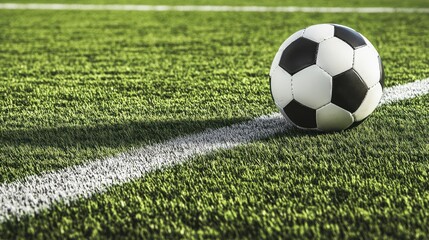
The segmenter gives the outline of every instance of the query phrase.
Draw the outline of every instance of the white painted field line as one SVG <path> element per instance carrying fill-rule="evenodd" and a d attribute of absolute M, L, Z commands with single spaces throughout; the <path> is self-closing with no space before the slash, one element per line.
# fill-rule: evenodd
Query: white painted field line
<path fill-rule="evenodd" d="M 415 97 L 427 94 L 429 93 L 429 78 L 425 78 L 427 79 L 420 80 L 410 83 L 402 85 L 399 85 L 388 88 L 384 90 L 384 94 L 380 104 L 387 104 L 407 99 L 415 98 Z"/>
<path fill-rule="evenodd" d="M 397 12 L 406 13 L 429 13 L 429 8 L 403 8 L 381 7 L 359 7 L 355 8 L 351 7 L 296 7 L 292 6 L 288 7 L 251 6 L 225 6 L 203 5 L 179 5 L 175 6 L 161 5 L 108 5 L 86 4 L 52 4 L 30 3 L 26 4 L 12 3 L 0 3 L 0 9 L 19 9 L 42 10 L 99 10 L 122 11 L 192 11 L 215 12 L 289 12 L 334 13 L 399 13 Z"/>
<path fill-rule="evenodd" d="M 173 139 L 166 142 L 140 148 L 132 152 L 126 153 L 81 165 L 66 168 L 58 171 L 36 176 L 30 176 L 16 182 L 0 184 L 0 222 L 15 216 L 19 217 L 26 214 L 32 214 L 44 209 L 57 202 L 62 201 L 67 203 L 80 197 L 86 198 L 98 192 L 102 192 L 112 186 L 127 182 L 141 177 L 146 173 L 168 166 L 179 164 L 196 155 L 206 154 L 216 150 L 228 149 L 259 139 L 265 138 L 275 134 L 288 131 L 291 127 L 280 114 L 276 113 L 266 116 L 262 116 L 247 122 L 213 130 L 207 130 L 203 132 Z M 429 78 L 411 83 L 386 89 L 381 104 L 387 104 L 429 93 Z"/>

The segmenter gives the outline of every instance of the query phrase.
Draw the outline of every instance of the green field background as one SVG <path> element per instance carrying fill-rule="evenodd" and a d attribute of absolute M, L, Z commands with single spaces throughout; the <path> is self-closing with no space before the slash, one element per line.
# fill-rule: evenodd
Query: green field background
<path fill-rule="evenodd" d="M 424 14 L 349 14 L 285 13 L 271 14 L 249 13 L 114 12 L 44 11 L 2 11 L 0 47 L 1 55 L 0 110 L 2 114 L 0 120 L 0 182 L 8 182 L 26 175 L 57 169 L 126 150 L 130 148 L 156 142 L 211 127 L 218 127 L 276 111 L 269 92 L 268 73 L 273 56 L 284 39 L 294 32 L 309 25 L 324 22 L 334 22 L 350 26 L 360 31 L 374 43 L 383 58 L 386 72 L 386 87 L 420 79 L 429 75 L 426 47 L 428 43 L 426 23 L 429 18 Z"/>
<path fill-rule="evenodd" d="M 176 137 L 246 121 L 255 117 L 277 111 L 271 99 L 268 80 L 269 66 L 280 44 L 294 32 L 313 24 L 329 22 L 350 26 L 365 35 L 377 47 L 385 67 L 387 88 L 429 77 L 429 28 L 429 14 L 289 13 L 166 12 L 0 10 L 0 184 L 6 184 L 31 175 L 37 175 L 109 156 Z M 0 238 L 104 238 L 108 237 L 191 238 L 319 238 L 429 238 L 429 198 L 429 99 L 428 95 L 379 107 L 362 125 L 351 130 L 337 133 L 317 134 L 294 129 L 288 132 L 232 149 L 194 157 L 185 164 L 153 172 L 124 185 L 112 187 L 104 194 L 96 194 L 88 199 L 78 199 L 68 204 L 60 202 L 34 216 L 15 218 L 0 224 Z M 233 2 L 219 1 L 126 1 L 133 4 L 195 4 L 329 6 L 400 6 L 427 7 L 427 1 L 361 1 L 352 2 L 296 1 Z M 81 1 L 81 3 L 114 3 L 106 1 Z"/>

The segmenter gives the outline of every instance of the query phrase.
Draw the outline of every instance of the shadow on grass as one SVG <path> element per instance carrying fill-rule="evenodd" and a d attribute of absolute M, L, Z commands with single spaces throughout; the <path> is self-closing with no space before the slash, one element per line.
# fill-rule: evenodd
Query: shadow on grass
<path fill-rule="evenodd" d="M 185 135 L 202 131 L 208 128 L 217 128 L 249 120 L 245 118 L 233 118 L 230 119 L 192 120 L 151 121 L 143 122 L 130 122 L 117 124 L 92 126 L 85 127 L 79 126 L 73 126 L 53 128 L 30 129 L 16 130 L 6 130 L 0 131 L 0 145 L 12 147 L 14 146 L 27 145 L 38 147 L 44 147 L 67 148 L 73 147 L 86 148 L 107 147 L 112 148 L 144 145 L 158 142 Z"/>
<path fill-rule="evenodd" d="M 39 174 L 43 172 L 59 169 L 92 160 L 112 155 L 135 148 L 164 141 L 182 136 L 201 132 L 208 129 L 215 129 L 239 123 L 246 122 L 249 118 L 230 118 L 228 119 L 190 120 L 182 120 L 129 122 L 118 124 L 87 126 L 72 126 L 52 128 L 5 130 L 0 131 L 0 182 L 10 182 L 28 175 Z M 285 125 L 285 132 L 279 132 L 263 141 L 282 136 L 296 137 L 304 135 L 317 135 L 317 133 L 291 128 Z M 284 123 L 284 119 L 268 119 L 263 125 L 267 127 L 278 127 L 279 121 Z"/>

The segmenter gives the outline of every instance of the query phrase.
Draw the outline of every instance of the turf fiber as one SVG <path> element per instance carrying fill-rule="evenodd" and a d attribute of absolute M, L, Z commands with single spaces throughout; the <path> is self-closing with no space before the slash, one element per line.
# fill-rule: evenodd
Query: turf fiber
<path fill-rule="evenodd" d="M 387 87 L 424 78 L 429 76 L 427 14 L 364 14 L 242 13 L 116 12 L 42 11 L 0 10 L 0 171 L 0 183 L 12 182 L 30 175 L 58 169 L 126 151 L 132 148 L 166 140 L 174 137 L 244 121 L 276 110 L 270 96 L 267 75 L 272 58 L 281 42 L 293 32 L 312 24 L 324 22 L 335 22 L 353 27 L 369 38 L 377 48 L 384 61 Z M 429 111 L 428 96 L 380 107 L 362 126 L 340 133 L 316 135 L 296 130 L 234 149 L 196 157 L 187 164 L 157 171 L 131 183 L 111 188 L 107 193 L 72 202 L 70 206 L 59 203 L 37 215 L 0 223 L 0 238 L 29 237 L 50 238 L 62 236 L 68 238 L 97 236 L 204 237 L 230 238 L 235 237 L 363 237 L 428 238 L 429 193 L 428 176 L 429 142 L 428 127 Z"/>

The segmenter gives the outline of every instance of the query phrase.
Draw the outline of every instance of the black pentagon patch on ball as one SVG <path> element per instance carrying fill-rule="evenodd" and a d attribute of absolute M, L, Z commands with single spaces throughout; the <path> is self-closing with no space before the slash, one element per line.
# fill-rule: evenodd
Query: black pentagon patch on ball
<path fill-rule="evenodd" d="M 289 45 L 283 52 L 279 64 L 279 66 L 292 75 L 303 69 L 316 63 L 316 59 L 318 48 L 318 43 L 308 39 L 300 37 Z"/>
<path fill-rule="evenodd" d="M 334 25 L 334 36 L 342 40 L 348 44 L 354 49 L 367 45 L 363 37 L 357 32 L 348 28 L 342 26 Z"/>
<path fill-rule="evenodd" d="M 290 120 L 295 124 L 300 127 L 307 128 L 315 128 L 317 127 L 316 120 L 316 110 L 315 110 L 304 105 L 293 99 L 290 103 L 283 108 L 284 111 Z"/>
<path fill-rule="evenodd" d="M 352 69 L 351 69 L 344 72 L 333 77 L 333 81 L 332 96 L 331 102 L 344 109 L 352 113 L 358 109 L 365 97 L 367 92 L 367 88 L 365 84 L 357 73 Z"/>
<path fill-rule="evenodd" d="M 385 79 L 384 67 L 381 60 L 381 59 L 380 55 L 378 58 L 380 67 L 380 81 L 379 81 L 381 85 L 382 89 L 384 89 L 384 77 Z"/>

